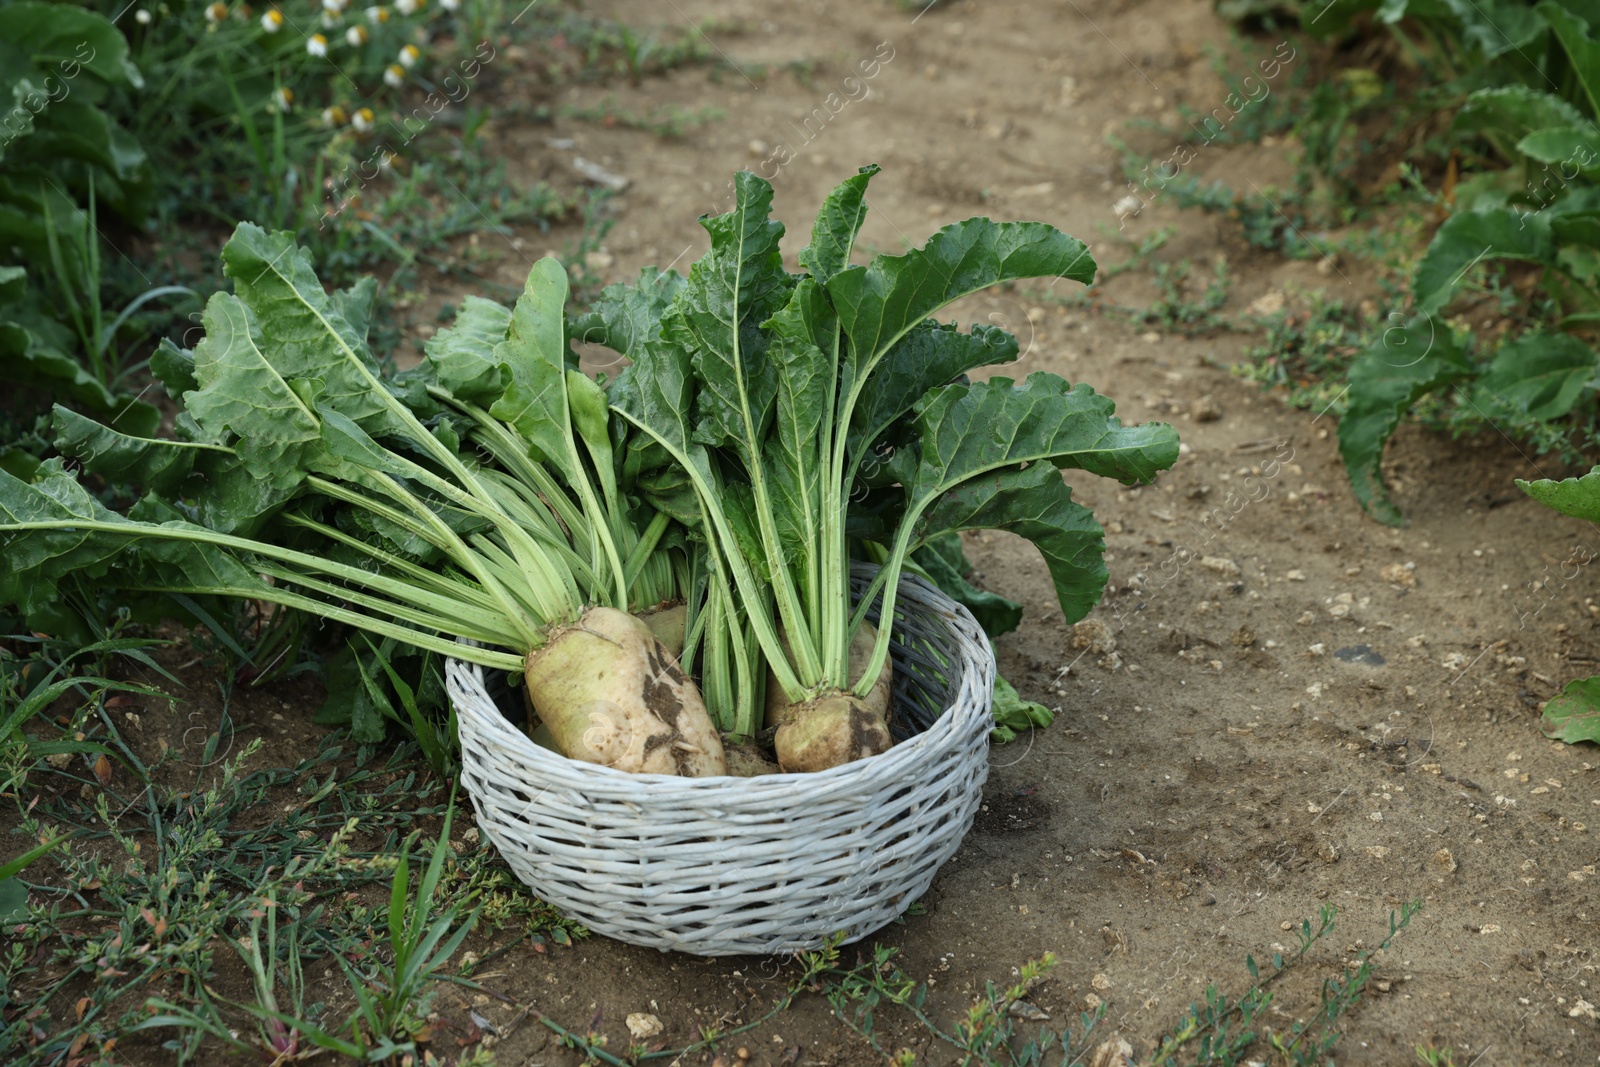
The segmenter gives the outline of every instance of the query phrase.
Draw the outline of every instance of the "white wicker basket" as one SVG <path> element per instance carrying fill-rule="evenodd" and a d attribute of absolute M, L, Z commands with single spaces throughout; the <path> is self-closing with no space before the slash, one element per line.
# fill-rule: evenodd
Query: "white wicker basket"
<path fill-rule="evenodd" d="M 446 684 L 458 714 L 464 777 L 482 829 L 521 879 L 542 898 L 598 932 L 629 943 L 702 955 L 786 952 L 817 947 L 833 932 L 852 942 L 882 927 L 923 894 L 972 824 L 986 779 L 994 664 L 988 638 L 966 610 L 920 579 L 906 575 L 899 588 L 892 644 L 897 728 L 907 734 L 885 754 L 813 774 L 702 778 L 631 774 L 567 759 L 537 745 L 506 716 L 521 710 L 503 691 L 498 705 L 480 667 L 450 660 Z M 858 566 L 852 575 L 859 594 L 876 569 Z"/>

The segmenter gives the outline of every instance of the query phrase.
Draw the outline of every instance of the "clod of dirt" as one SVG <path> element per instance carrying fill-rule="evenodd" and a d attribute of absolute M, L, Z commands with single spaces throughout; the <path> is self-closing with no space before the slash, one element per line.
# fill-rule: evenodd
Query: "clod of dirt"
<path fill-rule="evenodd" d="M 1220 404 L 1212 395 L 1206 394 L 1193 401 L 1190 410 L 1190 415 L 1195 422 L 1210 422 L 1220 420 L 1223 414 Z"/>
<path fill-rule="evenodd" d="M 1256 642 L 1257 636 L 1254 630 L 1247 626 L 1241 625 L 1231 636 L 1231 641 L 1234 646 L 1241 649 L 1249 648 Z"/>
<path fill-rule="evenodd" d="M 1104 656 L 1116 651 L 1116 640 L 1109 626 L 1099 619 L 1087 619 L 1074 624 L 1071 644 L 1073 648 L 1087 650 L 1094 654 Z"/>
<path fill-rule="evenodd" d="M 1237 563 L 1228 558 L 1208 556 L 1201 559 L 1201 566 L 1205 569 L 1225 578 L 1235 578 L 1241 574 L 1241 570 Z"/>
<path fill-rule="evenodd" d="M 1249 313 L 1263 317 L 1269 317 L 1282 311 L 1285 305 L 1286 300 L 1284 292 L 1280 290 L 1272 290 L 1259 297 L 1249 305 Z"/>
<path fill-rule="evenodd" d="M 1096 990 L 1102 992 L 1108 990 L 1112 987 L 1113 983 L 1109 976 L 1103 973 L 1098 973 L 1093 976 L 1090 984 Z"/>
<path fill-rule="evenodd" d="M 1449 875 L 1457 871 L 1458 865 L 1451 852 L 1448 848 L 1440 848 L 1432 854 L 1427 863 L 1428 869 L 1436 875 Z"/>
<path fill-rule="evenodd" d="M 1089 1061 L 1089 1067 L 1123 1067 L 1132 1062 L 1133 1048 L 1126 1039 L 1118 1037 L 1106 1041 L 1096 1047 Z"/>
<path fill-rule="evenodd" d="M 663 1030 L 663 1024 L 656 1015 L 644 1013 L 631 1013 L 626 1018 L 626 1025 L 632 1037 L 636 1040 L 642 1040 L 661 1034 Z"/>
<path fill-rule="evenodd" d="M 1384 582 L 1407 589 L 1414 588 L 1417 584 L 1414 572 L 1415 563 L 1398 564 L 1388 564 L 1380 570 L 1380 577 Z"/>

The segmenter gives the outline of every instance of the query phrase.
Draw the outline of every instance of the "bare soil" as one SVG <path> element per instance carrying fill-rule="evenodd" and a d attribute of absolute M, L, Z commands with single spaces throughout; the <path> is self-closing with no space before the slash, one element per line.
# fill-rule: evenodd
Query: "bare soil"
<path fill-rule="evenodd" d="M 1453 1045 L 1464 1064 L 1598 1061 L 1597 978 L 1600 793 L 1597 750 L 1542 739 L 1537 707 L 1571 677 L 1600 670 L 1593 573 L 1563 562 L 1595 555 L 1597 532 L 1523 499 L 1512 479 L 1554 473 L 1501 437 L 1456 442 L 1407 427 L 1391 447 L 1388 471 L 1408 525 L 1390 530 L 1364 517 L 1347 488 L 1329 417 L 1297 411 L 1226 372 L 1253 336 L 1165 337 L 1024 286 L 958 307 L 960 320 L 1008 324 L 1025 351 L 1008 376 L 1049 369 L 1117 398 L 1124 420 L 1173 420 L 1187 448 L 1175 469 L 1142 491 L 1073 478 L 1106 527 L 1111 582 L 1094 632 L 1064 624 L 1043 565 L 1028 543 L 997 533 L 968 541 L 981 584 L 1027 605 L 1021 629 L 999 641 L 1000 667 L 1024 695 L 1058 708 L 1056 725 L 993 750 L 984 811 L 915 914 L 877 935 L 931 991 L 931 1015 L 952 1022 L 987 980 L 1007 982 L 1021 962 L 1052 951 L 1062 963 L 1032 999 L 1059 1024 L 1099 1000 L 1110 1006 L 1104 1026 L 1145 1056 L 1210 983 L 1235 996 L 1249 984 L 1244 962 L 1296 944 L 1290 928 L 1329 902 L 1339 908 L 1337 932 L 1284 978 L 1265 1024 L 1280 1029 L 1316 1011 L 1320 982 L 1388 933 L 1389 914 L 1411 899 L 1425 907 L 1377 962 L 1373 984 L 1341 1022 L 1340 1064 L 1415 1063 L 1414 1044 Z M 824 193 L 863 163 L 880 162 L 862 245 L 892 252 L 970 215 L 1046 220 L 1089 241 L 1103 265 L 1164 225 L 1177 228 L 1160 259 L 1229 260 L 1235 312 L 1256 300 L 1369 299 L 1378 290 L 1349 263 L 1290 262 L 1249 249 L 1227 222 L 1155 200 L 1120 230 L 1113 205 L 1128 193 L 1106 135 L 1141 117 L 1175 124 L 1180 101 L 1208 113 L 1226 98 L 1206 51 L 1229 48 L 1229 30 L 1201 0 L 943 3 L 920 15 L 885 0 L 677 0 L 665 6 L 615 0 L 589 9 L 667 35 L 699 23 L 722 61 L 629 82 L 562 88 L 557 103 L 642 115 L 711 106 L 724 114 L 677 137 L 587 120 L 495 120 L 493 135 L 520 172 L 571 188 L 575 155 L 631 180 L 610 203 L 616 222 L 588 266 L 607 280 L 627 280 L 646 264 L 687 266 L 707 247 L 696 216 L 731 207 L 731 173 L 769 164 L 793 256 Z M 506 999 L 480 998 L 473 1008 L 502 1026 L 500 1064 L 576 1063 L 522 1009 L 609 1034 L 613 1052 L 628 1047 L 627 1014 L 656 1014 L 671 1046 L 761 1015 L 795 972 L 784 960 L 674 956 L 594 937 L 562 950 L 511 949 L 481 979 Z M 737 1042 L 759 1063 L 869 1064 L 884 1058 L 813 995 Z M 1184 171 L 1263 192 L 1292 175 L 1292 145 L 1202 146 Z M 955 1057 L 888 1007 L 877 1020 L 883 1048 L 910 1047 L 931 1064 Z M 575 235 L 528 233 L 505 250 L 500 280 L 518 287 L 532 259 Z M 1131 305 L 1151 296 L 1148 282 L 1129 274 L 1107 285 L 1106 300 Z M 1238 43 L 1239 73 L 1273 57 L 1280 41 L 1256 36 Z M 1135 128 L 1129 142 L 1159 163 L 1173 146 Z M 442 277 L 418 304 L 458 298 Z M 468 1004 L 452 990 L 438 1008 L 465 1015 Z"/>

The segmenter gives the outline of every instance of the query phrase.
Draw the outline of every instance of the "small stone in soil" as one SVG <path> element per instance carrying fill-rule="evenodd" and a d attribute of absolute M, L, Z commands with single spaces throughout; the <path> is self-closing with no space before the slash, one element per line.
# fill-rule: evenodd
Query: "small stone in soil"
<path fill-rule="evenodd" d="M 1116 640 L 1109 626 L 1099 619 L 1086 619 L 1073 625 L 1072 647 L 1087 650 L 1098 655 L 1108 655 L 1116 650 Z"/>
<path fill-rule="evenodd" d="M 1380 570 L 1380 578 L 1387 583 L 1408 589 L 1416 587 L 1416 578 L 1414 572 L 1414 564 L 1410 563 L 1404 564 L 1389 564 Z"/>

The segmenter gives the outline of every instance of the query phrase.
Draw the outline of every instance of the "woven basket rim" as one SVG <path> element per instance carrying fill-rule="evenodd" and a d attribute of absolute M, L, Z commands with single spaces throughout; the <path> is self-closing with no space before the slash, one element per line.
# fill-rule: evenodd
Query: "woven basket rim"
<path fill-rule="evenodd" d="M 887 752 L 815 772 L 784 772 L 748 777 L 726 775 L 695 777 L 622 771 L 608 766 L 571 759 L 538 744 L 503 715 L 484 716 L 471 704 L 456 709 L 459 719 L 471 719 L 473 728 L 492 736 L 509 756 L 524 763 L 540 777 L 529 785 L 562 786 L 580 789 L 592 795 L 614 795 L 625 799 L 647 792 L 656 801 L 672 795 L 737 788 L 744 795 L 805 793 L 809 796 L 824 795 L 830 786 L 852 788 L 855 779 L 866 774 L 890 776 L 901 772 L 905 763 L 918 760 L 925 748 L 946 743 L 952 735 L 963 732 L 972 718 L 986 714 L 987 708 L 956 700 L 954 706 L 947 705 L 924 731 L 896 743 Z M 920 604 L 902 606 L 951 623 L 960 623 L 962 615 L 972 618 L 959 604 L 949 602 L 955 611 L 935 609 Z M 903 572 L 899 582 L 923 586 L 941 599 L 947 599 L 943 593 L 917 576 Z M 448 664 L 483 677 L 483 666 L 453 659 Z M 852 570 L 869 575 L 879 570 L 875 565 L 857 563 Z"/>

